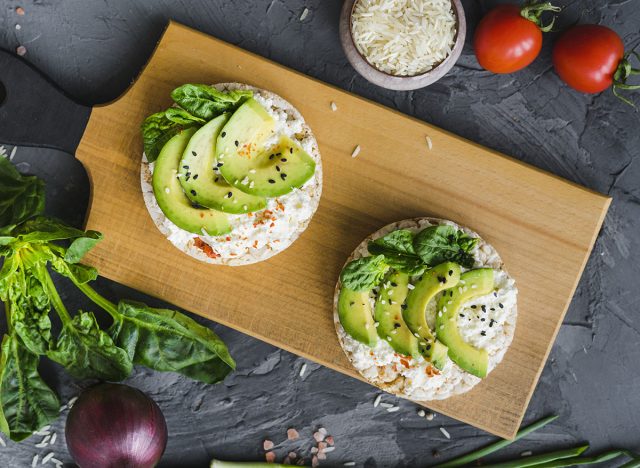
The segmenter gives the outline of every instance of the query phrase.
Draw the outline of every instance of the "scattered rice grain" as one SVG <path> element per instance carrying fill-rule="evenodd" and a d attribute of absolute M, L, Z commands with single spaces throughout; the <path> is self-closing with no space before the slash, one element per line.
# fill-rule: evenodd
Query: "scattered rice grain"
<path fill-rule="evenodd" d="M 361 150 L 361 149 L 360 145 L 357 145 L 354 149 L 351 155 L 352 158 L 356 158 L 360 152 Z"/>
<path fill-rule="evenodd" d="M 444 427 L 440 427 L 440 430 L 443 435 L 448 439 L 451 439 L 451 437 L 449 433 Z"/>
<path fill-rule="evenodd" d="M 307 17 L 309 13 L 309 12 L 308 8 L 305 7 L 300 17 L 300 21 L 304 21 Z"/>

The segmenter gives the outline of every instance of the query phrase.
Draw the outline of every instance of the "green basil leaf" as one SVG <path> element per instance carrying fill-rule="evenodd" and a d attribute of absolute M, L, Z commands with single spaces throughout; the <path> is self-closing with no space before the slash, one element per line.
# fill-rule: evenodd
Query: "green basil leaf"
<path fill-rule="evenodd" d="M 188 317 L 176 311 L 151 308 L 143 304 L 129 301 L 121 301 L 117 309 L 121 315 L 120 321 L 115 323 L 112 329 L 112 334 L 117 344 L 128 352 L 131 359 L 135 364 L 140 364 L 155 370 L 177 372 L 196 380 L 207 383 L 215 383 L 221 381 L 231 370 L 235 369 L 235 362 L 230 355 L 224 342 L 211 330 L 200 325 Z"/>
<path fill-rule="evenodd" d="M 171 138 L 179 133 L 186 128 L 195 125 L 195 122 L 185 126 L 167 118 L 165 110 L 147 117 L 141 126 L 143 141 L 144 151 L 148 161 L 153 162 L 156 160 L 162 148 Z"/>
<path fill-rule="evenodd" d="M 0 359 L 0 429 L 14 441 L 19 441 L 28 437 L 35 431 L 54 420 L 59 416 L 60 403 L 55 393 L 43 380 L 38 372 L 39 357 L 27 349 L 16 335 L 4 335 L 2 343 L 2 349 Z"/>
<path fill-rule="evenodd" d="M 467 268 L 472 268 L 474 264 L 474 258 L 470 251 L 477 245 L 477 240 L 452 226 L 447 225 L 429 226 L 416 235 L 414 241 L 414 248 L 416 252 L 427 265 L 432 266 L 448 261 L 453 261 Z"/>
<path fill-rule="evenodd" d="M 77 238 L 72 242 L 64 256 L 65 261 L 74 264 L 79 262 L 87 252 L 91 250 L 103 237 L 101 233 L 96 231 L 86 231 L 85 236 Z"/>
<path fill-rule="evenodd" d="M 341 283 L 347 288 L 356 291 L 363 291 L 372 289 L 381 282 L 390 266 L 386 263 L 384 255 L 377 255 L 357 259 L 348 263 L 342 271 L 340 277 Z"/>
<path fill-rule="evenodd" d="M 171 94 L 172 99 L 182 108 L 186 110 L 195 116 L 208 121 L 226 112 L 232 111 L 236 109 L 247 99 L 253 96 L 252 91 L 240 90 L 233 90 L 226 92 L 219 91 L 213 87 L 201 84 L 185 84 L 175 89 Z"/>
<path fill-rule="evenodd" d="M 92 378 L 113 381 L 119 381 L 128 377 L 132 370 L 133 365 L 126 351 L 118 347 L 109 334 L 100 329 L 93 313 L 80 311 L 69 323 L 64 324 L 56 343 L 48 352 L 46 356 L 64 366 L 70 374 L 77 378 Z"/>
<path fill-rule="evenodd" d="M 0 234 L 4 235 L 8 233 L 18 224 L 32 217 L 43 213 L 45 201 L 44 182 L 36 176 L 24 176 L 19 173 L 8 159 L 0 156 Z"/>
<path fill-rule="evenodd" d="M 402 255 L 391 252 L 386 252 L 384 256 L 386 264 L 393 269 L 412 276 L 422 275 L 429 267 L 424 263 L 420 257 L 416 256 L 410 256 Z"/>

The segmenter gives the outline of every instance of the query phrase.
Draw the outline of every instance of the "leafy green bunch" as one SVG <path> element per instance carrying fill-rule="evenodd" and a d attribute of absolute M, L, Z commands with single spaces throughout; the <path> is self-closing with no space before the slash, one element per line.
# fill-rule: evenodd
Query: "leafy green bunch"
<path fill-rule="evenodd" d="M 353 261 L 346 265 L 341 274 L 341 282 L 347 288 L 356 291 L 363 291 L 370 290 L 381 282 L 389 269 L 393 269 L 414 276 L 421 275 L 429 268 L 444 262 L 453 261 L 467 268 L 471 268 L 475 262 L 471 252 L 479 240 L 450 225 L 437 225 L 428 227 L 416 234 L 406 229 L 397 230 L 368 243 L 368 250 L 371 256 L 360 258 Z"/>
<path fill-rule="evenodd" d="M 178 107 L 171 107 L 164 111 L 153 114 L 146 118 L 142 125 L 142 131 L 145 154 L 149 162 L 155 161 L 164 145 L 175 135 L 188 128 L 202 126 L 208 121 L 223 113 L 235 110 L 247 99 L 253 96 L 252 91 L 242 90 L 233 90 L 225 92 L 219 91 L 213 87 L 201 84 L 185 84 L 173 90 L 171 96 Z"/>
<path fill-rule="evenodd" d="M 44 205 L 43 183 L 36 178 L 21 176 L 7 159 L 0 158 L 0 180 L 9 181 L 8 189 L 0 188 L 0 220 L 7 225 L 0 230 L 0 258 L 4 259 L 0 272 L 0 298 L 4 304 L 8 331 L 3 337 L 0 358 L 0 430 L 15 440 L 22 440 L 58 416 L 60 404 L 56 395 L 38 373 L 39 357 L 44 356 L 62 365 L 73 377 L 117 381 L 125 379 L 131 372 L 135 363 L 160 371 L 173 371 L 206 383 L 215 383 L 224 378 L 236 366 L 226 346 L 214 332 L 176 311 L 150 308 L 144 304 L 125 300 L 115 304 L 102 296 L 89 285 L 98 275 L 97 269 L 80 263 L 85 254 L 103 238 L 97 231 L 83 231 L 66 225 L 58 220 L 42 216 Z M 52 273 L 64 277 L 81 291 L 96 305 L 108 313 L 112 320 L 109 329 L 103 330 L 91 311 L 79 311 L 73 316 L 63 302 L 52 279 Z M 51 315 L 54 310 L 62 325 L 57 337 L 53 337 Z"/>

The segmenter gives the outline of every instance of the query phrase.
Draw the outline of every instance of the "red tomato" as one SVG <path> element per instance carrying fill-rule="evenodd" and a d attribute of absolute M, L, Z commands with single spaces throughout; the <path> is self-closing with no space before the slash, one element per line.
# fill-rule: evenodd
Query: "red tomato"
<path fill-rule="evenodd" d="M 476 56 L 481 66 L 494 73 L 509 73 L 517 71 L 529 65 L 538 55 L 542 46 L 542 32 L 537 24 L 521 15 L 521 7 L 514 5 L 500 5 L 492 10 L 481 20 L 476 29 L 474 40 L 474 47 Z"/>
<path fill-rule="evenodd" d="M 600 93 L 613 85 L 613 77 L 624 55 L 624 44 L 618 35 L 612 30 L 606 27 L 598 25 L 577 25 L 568 30 L 557 40 L 553 50 L 553 63 L 557 73 L 563 81 L 576 90 L 586 93 Z"/>

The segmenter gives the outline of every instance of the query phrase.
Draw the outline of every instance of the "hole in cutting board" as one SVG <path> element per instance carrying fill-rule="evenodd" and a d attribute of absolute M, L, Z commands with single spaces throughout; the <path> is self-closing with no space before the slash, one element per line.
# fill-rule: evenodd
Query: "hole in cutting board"
<path fill-rule="evenodd" d="M 2 82 L 0 80 L 0 105 L 1 107 L 6 98 L 6 89 Z"/>

